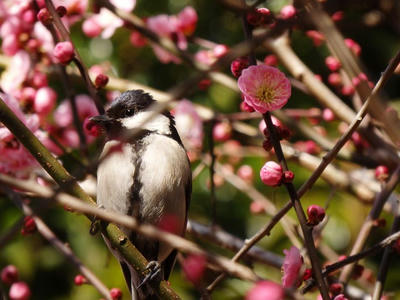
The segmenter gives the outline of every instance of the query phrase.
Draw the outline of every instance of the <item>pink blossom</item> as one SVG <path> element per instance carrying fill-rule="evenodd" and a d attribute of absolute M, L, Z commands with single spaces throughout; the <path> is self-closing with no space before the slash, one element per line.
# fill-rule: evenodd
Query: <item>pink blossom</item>
<path fill-rule="evenodd" d="M 85 35 L 92 38 L 92 37 L 96 37 L 100 35 L 102 31 L 102 27 L 99 25 L 95 19 L 95 18 L 92 17 L 85 20 L 82 25 L 82 30 Z"/>
<path fill-rule="evenodd" d="M 196 10 L 192 7 L 191 6 L 187 6 L 179 13 L 177 17 L 178 19 L 178 28 L 184 35 L 189 36 L 193 34 L 196 28 L 198 18 Z"/>
<path fill-rule="evenodd" d="M 31 292 L 29 286 L 24 282 L 20 281 L 12 284 L 9 291 L 9 296 L 10 300 L 29 300 L 31 296 Z"/>
<path fill-rule="evenodd" d="M 17 53 L 20 48 L 20 45 L 18 40 L 18 36 L 14 35 L 10 35 L 3 38 L 2 45 L 1 45 L 3 53 L 8 56 L 12 56 Z"/>
<path fill-rule="evenodd" d="M 184 261 L 182 267 L 185 276 L 187 280 L 188 280 L 195 284 L 199 283 L 199 282 L 202 278 L 206 269 L 206 262 L 207 264 L 206 258 L 202 255 L 196 255 L 195 254 L 188 256 Z"/>
<path fill-rule="evenodd" d="M 263 183 L 269 186 L 276 186 L 280 184 L 282 178 L 283 172 L 281 165 L 280 165 L 273 161 L 269 161 L 264 164 L 260 171 L 260 177 Z"/>
<path fill-rule="evenodd" d="M 252 201 L 250 205 L 250 212 L 253 214 L 261 214 L 265 213 L 265 208 L 263 204 L 259 201 L 255 200 L 257 201 Z"/>
<path fill-rule="evenodd" d="M 42 23 L 38 22 L 36 22 L 33 28 L 32 37 L 36 38 L 40 42 L 40 46 L 43 51 L 49 54 L 51 54 L 53 50 L 54 46 L 54 42 L 50 32 L 49 31 Z"/>
<path fill-rule="evenodd" d="M 300 270 L 303 263 L 303 261 L 302 257 L 298 248 L 294 246 L 293 246 L 288 250 L 283 250 L 283 252 L 285 256 L 282 268 L 283 272 L 282 283 L 283 287 L 287 288 L 291 288 L 295 285 L 297 280 L 300 276 Z"/>
<path fill-rule="evenodd" d="M 197 150 L 201 149 L 203 141 L 203 125 L 202 120 L 191 101 L 184 99 L 178 102 L 178 105 L 175 107 L 174 112 L 175 120 L 177 129 L 184 144 L 186 149 L 191 150 Z"/>
<path fill-rule="evenodd" d="M 252 289 L 250 289 L 246 295 L 245 300 L 280 300 L 284 299 L 284 291 L 282 287 L 278 284 L 271 281 L 264 280 L 258 282 L 254 285 Z"/>
<path fill-rule="evenodd" d="M 98 114 L 96 107 L 92 100 L 89 96 L 82 94 L 78 94 L 75 98 L 78 114 L 81 121 L 84 121 L 88 117 L 94 116 Z M 72 110 L 70 106 L 69 100 L 64 100 L 56 109 L 54 113 L 54 119 L 56 124 L 60 127 L 66 127 L 72 124 L 73 119 Z"/>
<path fill-rule="evenodd" d="M 322 113 L 322 117 L 326 122 L 330 122 L 334 120 L 335 119 L 335 115 L 333 111 L 329 108 L 325 108 Z"/>
<path fill-rule="evenodd" d="M 23 82 L 27 79 L 29 72 L 32 68 L 31 65 L 31 61 L 28 53 L 20 49 L 16 55 L 14 55 L 6 71 L 2 73 L 0 84 L 1 88 L 8 94 L 15 96 L 17 92 L 20 88 Z"/>
<path fill-rule="evenodd" d="M 281 71 L 276 68 L 265 65 L 259 65 L 257 66 L 252 66 L 242 71 L 242 73 L 238 80 L 238 84 L 239 88 L 243 94 L 245 101 L 257 111 L 263 113 L 281 108 L 286 104 L 291 94 L 291 87 L 290 82 Z"/>
<path fill-rule="evenodd" d="M 69 41 L 63 41 L 65 42 L 60 42 L 56 44 L 53 50 L 53 55 L 57 61 L 63 64 L 67 64 L 71 61 L 75 54 L 73 44 Z"/>
<path fill-rule="evenodd" d="M 216 58 L 213 52 L 209 50 L 199 50 L 199 51 L 195 53 L 195 60 L 206 65 L 212 65 L 216 60 Z"/>
<path fill-rule="evenodd" d="M 67 13 L 62 19 L 62 20 L 67 27 L 68 27 L 80 20 L 81 20 L 84 14 L 87 10 L 88 4 L 88 0 L 53 0 L 54 7 L 63 6 L 67 9 Z"/>
<path fill-rule="evenodd" d="M 126 12 L 132 12 L 136 4 L 136 0 L 123 0 L 125 1 L 117 0 L 110 0 L 111 4 L 112 4 L 116 7 Z"/>
<path fill-rule="evenodd" d="M 229 50 L 229 49 L 226 45 L 222 44 L 218 44 L 220 45 L 217 45 L 212 49 L 213 53 L 216 58 L 219 58 L 225 55 Z"/>
<path fill-rule="evenodd" d="M 43 87 L 37 90 L 34 102 L 34 110 L 39 114 L 44 116 L 51 112 L 54 107 L 56 103 L 57 98 L 57 94 L 52 88 L 48 87 Z"/>

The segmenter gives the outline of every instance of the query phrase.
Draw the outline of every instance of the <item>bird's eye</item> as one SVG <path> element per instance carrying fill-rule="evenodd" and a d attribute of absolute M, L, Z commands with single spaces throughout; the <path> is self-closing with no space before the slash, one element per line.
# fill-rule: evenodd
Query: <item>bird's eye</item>
<path fill-rule="evenodd" d="M 128 116 L 132 116 L 134 113 L 134 109 L 127 109 L 125 113 L 127 117 Z"/>

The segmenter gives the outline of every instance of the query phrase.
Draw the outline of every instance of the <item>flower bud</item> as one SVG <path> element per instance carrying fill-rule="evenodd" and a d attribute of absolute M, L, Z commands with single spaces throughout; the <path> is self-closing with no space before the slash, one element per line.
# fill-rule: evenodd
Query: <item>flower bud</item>
<path fill-rule="evenodd" d="M 387 179 L 389 175 L 389 171 L 387 166 L 383 165 L 380 165 L 376 167 L 375 172 L 375 178 L 380 181 L 383 181 Z"/>
<path fill-rule="evenodd" d="M 103 74 L 98 74 L 95 79 L 95 86 L 97 89 L 102 88 L 106 86 L 109 80 L 109 77 L 107 75 Z"/>
<path fill-rule="evenodd" d="M 251 166 L 247 165 L 241 165 L 237 171 L 237 175 L 242 179 L 247 182 L 252 182 L 253 178 L 254 178 L 254 174 L 253 169 Z"/>
<path fill-rule="evenodd" d="M 87 281 L 87 280 L 83 275 L 79 274 L 75 276 L 74 280 L 74 284 L 78 286 L 82 285 L 88 282 Z"/>
<path fill-rule="evenodd" d="M 288 170 L 283 172 L 282 181 L 285 183 L 291 183 L 293 181 L 294 177 L 294 173 L 292 171 Z"/>
<path fill-rule="evenodd" d="M 27 300 L 30 298 L 31 294 L 31 292 L 29 287 L 25 282 L 19 281 L 21 282 L 16 282 L 11 285 L 9 292 L 9 296 L 10 300 Z"/>
<path fill-rule="evenodd" d="M 67 13 L 67 10 L 65 6 L 60 5 L 60 7 L 59 5 L 56 9 L 56 11 L 60 18 L 64 17 Z"/>
<path fill-rule="evenodd" d="M 322 117 L 326 122 L 330 122 L 334 120 L 335 118 L 335 116 L 332 110 L 328 108 L 325 108 L 322 112 Z"/>
<path fill-rule="evenodd" d="M 37 15 L 37 19 L 44 25 L 46 26 L 51 24 L 52 20 L 53 20 L 51 14 L 50 16 L 50 12 L 46 9 L 48 8 L 44 8 L 40 9 Z"/>
<path fill-rule="evenodd" d="M 337 295 L 343 292 L 343 284 L 339 283 L 333 283 L 329 286 L 329 290 L 333 295 Z"/>
<path fill-rule="evenodd" d="M 248 57 L 238 57 L 240 58 L 236 58 L 231 64 L 231 71 L 234 77 L 239 78 L 242 72 L 242 70 L 246 69 L 249 65 L 249 61 Z"/>
<path fill-rule="evenodd" d="M 34 220 L 31 216 L 26 216 L 24 219 L 23 229 L 22 227 L 21 232 L 22 235 L 26 235 L 34 233 L 36 230 L 36 224 Z"/>
<path fill-rule="evenodd" d="M 292 5 L 287 5 L 283 7 L 280 12 L 280 17 L 285 20 L 291 19 L 292 18 L 296 15 L 297 11 L 295 7 Z"/>
<path fill-rule="evenodd" d="M 339 60 L 332 56 L 328 56 L 327 58 L 326 56 L 325 63 L 327 67 L 328 67 L 330 71 L 334 72 L 340 69 L 341 68 L 341 64 Z"/>
<path fill-rule="evenodd" d="M 307 208 L 308 224 L 314 226 L 318 224 L 324 219 L 325 215 L 325 210 L 321 207 L 317 205 L 311 205 Z"/>
<path fill-rule="evenodd" d="M 240 110 L 244 112 L 253 112 L 255 111 L 254 108 L 247 104 L 247 102 L 243 101 L 240 104 Z"/>
<path fill-rule="evenodd" d="M 273 161 L 269 161 L 264 164 L 260 171 L 260 177 L 263 183 L 269 186 L 276 186 L 280 184 L 282 179 L 283 171 L 281 165 L 280 165 Z"/>
<path fill-rule="evenodd" d="M 278 59 L 276 55 L 272 54 L 268 55 L 264 58 L 264 64 L 265 64 L 269 66 L 277 66 L 278 64 Z"/>
<path fill-rule="evenodd" d="M 227 141 L 231 137 L 232 133 L 232 128 L 230 124 L 226 122 L 220 122 L 222 123 L 217 123 L 213 128 L 213 136 L 214 140 L 221 142 Z"/>
<path fill-rule="evenodd" d="M 53 50 L 53 54 L 56 59 L 59 62 L 63 64 L 67 64 L 73 59 L 74 55 L 74 48 L 71 42 L 67 41 L 63 41 L 65 42 L 61 42 L 57 43 Z"/>
<path fill-rule="evenodd" d="M 13 265 L 9 265 L 5 267 L 4 267 L 1 272 L 1 279 L 4 283 L 9 285 L 17 281 L 18 279 L 18 272 L 17 268 Z"/>
<path fill-rule="evenodd" d="M 250 212 L 253 214 L 258 215 L 256 214 L 261 214 L 265 213 L 265 208 L 263 204 L 259 201 L 252 201 L 250 205 Z"/>
<path fill-rule="evenodd" d="M 334 73 L 330 73 L 328 77 L 328 83 L 332 85 L 333 86 L 338 87 L 342 85 L 342 79 L 340 74 L 336 72 L 332 72 Z"/>
<path fill-rule="evenodd" d="M 186 278 L 186 279 L 195 284 L 198 284 L 199 282 L 202 278 L 206 269 L 206 262 L 207 264 L 206 258 L 202 255 L 197 255 L 193 254 L 186 257 L 184 261 L 182 266 L 183 272 Z"/>
<path fill-rule="evenodd" d="M 122 299 L 122 291 L 118 288 L 112 288 L 110 291 L 110 295 L 113 300 L 117 300 Z"/>
<path fill-rule="evenodd" d="M 38 89 L 35 96 L 34 105 L 34 110 L 40 115 L 46 115 L 52 111 L 56 103 L 57 98 L 57 94 L 56 93 L 52 88 L 48 87 L 43 87 L 39 89 Z"/>

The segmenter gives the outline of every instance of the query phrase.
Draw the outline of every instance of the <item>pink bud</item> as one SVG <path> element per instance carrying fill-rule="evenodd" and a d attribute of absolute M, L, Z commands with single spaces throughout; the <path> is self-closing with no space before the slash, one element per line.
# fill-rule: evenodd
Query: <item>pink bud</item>
<path fill-rule="evenodd" d="M 387 166 L 383 165 L 380 165 L 376 167 L 375 172 L 375 178 L 381 181 L 383 181 L 387 179 L 389 175 L 389 171 Z"/>
<path fill-rule="evenodd" d="M 246 16 L 246 19 L 248 23 L 254 26 L 257 26 L 267 24 L 270 22 L 271 13 L 269 9 L 265 8 L 258 8 L 258 9 L 248 12 Z"/>
<path fill-rule="evenodd" d="M 358 77 L 360 80 L 368 81 L 368 78 L 366 74 L 362 72 L 362 73 L 359 74 Z"/>
<path fill-rule="evenodd" d="M 87 18 L 82 24 L 82 30 L 85 35 L 91 38 L 96 37 L 100 35 L 103 29 L 102 28 L 94 18 Z"/>
<path fill-rule="evenodd" d="M 310 205 L 307 209 L 308 223 L 313 226 L 318 224 L 324 219 L 325 215 L 325 210 L 321 207 L 317 205 Z"/>
<path fill-rule="evenodd" d="M 230 68 L 232 73 L 234 77 L 239 78 L 243 70 L 247 68 L 249 65 L 249 61 L 248 57 L 239 57 L 241 58 L 237 58 L 233 61 L 232 62 Z"/>
<path fill-rule="evenodd" d="M 270 137 L 266 137 L 266 138 L 263 142 L 262 146 L 264 149 L 264 150 L 268 152 L 272 150 L 273 147 Z"/>
<path fill-rule="evenodd" d="M 344 40 L 347 47 L 357 56 L 359 56 L 361 53 L 361 47 L 358 43 L 353 40 L 349 38 L 347 38 Z"/>
<path fill-rule="evenodd" d="M 5 36 L 2 41 L 1 47 L 5 55 L 10 56 L 12 56 L 16 54 L 20 48 L 20 44 L 18 40 L 16 35 L 12 34 L 12 35 Z"/>
<path fill-rule="evenodd" d="M 310 38 L 312 39 L 314 45 L 316 46 L 320 46 L 325 40 L 325 38 L 323 34 L 318 31 L 314 30 L 308 30 L 307 32 L 306 30 L 306 35 Z"/>
<path fill-rule="evenodd" d="M 78 286 L 82 285 L 88 282 L 87 281 L 87 280 L 83 275 L 79 274 L 75 276 L 74 280 L 74 284 Z"/>
<path fill-rule="evenodd" d="M 23 23 L 28 24 L 33 24 L 36 20 L 35 14 L 33 10 L 29 9 L 22 14 L 22 19 Z"/>
<path fill-rule="evenodd" d="M 110 291 L 110 295 L 113 300 L 117 300 L 122 299 L 122 291 L 118 288 L 112 288 Z"/>
<path fill-rule="evenodd" d="M 253 288 L 250 289 L 246 295 L 245 300 L 279 300 L 284 299 L 284 291 L 282 287 L 278 284 L 271 281 L 264 280 L 256 283 Z"/>
<path fill-rule="evenodd" d="M 335 116 L 332 110 L 328 108 L 325 108 L 322 112 L 322 117 L 326 122 L 330 122 L 334 120 L 335 118 Z"/>
<path fill-rule="evenodd" d="M 91 117 L 89 117 L 84 120 L 83 127 L 84 130 L 87 135 L 90 136 L 96 137 L 100 135 L 102 131 L 101 127 L 97 124 L 96 123 L 91 121 L 90 118 Z"/>
<path fill-rule="evenodd" d="M 333 283 L 329 286 L 329 290 L 333 295 L 337 295 L 343 292 L 343 284 L 342 284 L 338 282 L 337 283 Z"/>
<path fill-rule="evenodd" d="M 227 141 L 232 135 L 232 128 L 230 124 L 226 122 L 222 122 L 216 124 L 213 129 L 213 136 L 214 140 L 221 142 Z"/>
<path fill-rule="evenodd" d="M 43 8 L 41 9 L 40 9 L 37 15 L 38 20 L 46 26 L 51 24 L 52 20 L 53 20 L 51 14 L 50 16 L 50 12 L 46 9 L 48 8 Z"/>
<path fill-rule="evenodd" d="M 54 107 L 56 102 L 57 96 L 56 92 L 51 88 L 49 87 L 43 87 L 37 90 L 34 102 L 34 111 L 41 115 L 46 115 L 51 112 Z"/>
<path fill-rule="evenodd" d="M 309 268 L 305 270 L 303 276 L 303 281 L 305 281 L 311 278 L 312 276 L 312 269 L 309 269 Z"/>
<path fill-rule="evenodd" d="M 178 15 L 178 27 L 181 32 L 185 35 L 187 36 L 191 36 L 194 32 L 196 28 L 198 19 L 198 16 L 196 11 L 193 7 L 189 6 L 186 6 Z"/>
<path fill-rule="evenodd" d="M 283 274 L 282 279 L 282 285 L 286 288 L 290 288 L 297 285 L 299 279 L 302 279 L 302 274 L 300 274 L 300 270 L 302 266 L 303 262 L 302 255 L 301 257 L 300 251 L 297 247 L 291 246 L 290 250 L 284 249 L 283 251 L 285 256 L 284 261 L 282 267 Z"/>
<path fill-rule="evenodd" d="M 282 181 L 285 183 L 291 183 L 293 181 L 294 177 L 294 173 L 292 171 L 288 170 L 286 171 L 284 171 L 283 174 Z"/>
<path fill-rule="evenodd" d="M 188 280 L 194 284 L 198 284 L 199 282 L 202 278 L 206 269 L 206 262 L 207 262 L 206 258 L 202 255 L 191 254 L 184 261 L 182 267 L 185 276 L 187 280 Z"/>
<path fill-rule="evenodd" d="M 9 296 L 10 300 L 27 300 L 30 298 L 31 294 L 29 286 L 24 282 L 20 281 L 21 282 L 16 282 L 11 285 L 9 292 Z"/>
<path fill-rule="evenodd" d="M 280 17 L 285 20 L 287 20 L 294 17 L 295 16 L 297 12 L 295 7 L 292 5 L 287 5 L 283 7 L 280 12 Z"/>
<path fill-rule="evenodd" d="M 199 90 L 204 90 L 208 89 L 208 88 L 212 83 L 212 81 L 210 79 L 206 78 L 198 82 L 198 86 Z"/>
<path fill-rule="evenodd" d="M 1 279 L 5 284 L 10 285 L 18 280 L 18 272 L 17 268 L 13 265 L 9 265 L 5 267 L 4 267 L 1 272 Z"/>
<path fill-rule="evenodd" d="M 276 55 L 272 54 L 268 55 L 264 58 L 264 63 L 269 66 L 277 66 L 278 64 L 278 59 Z"/>
<path fill-rule="evenodd" d="M 130 36 L 130 41 L 132 45 L 139 48 L 144 46 L 147 45 L 147 41 L 146 38 L 137 31 L 133 31 Z"/>
<path fill-rule="evenodd" d="M 260 171 L 260 176 L 263 183 L 269 186 L 276 186 L 280 184 L 282 178 L 283 172 L 282 168 L 280 165 L 273 161 L 269 161 L 264 164 Z"/>
<path fill-rule="evenodd" d="M 331 17 L 334 22 L 337 22 L 342 20 L 344 15 L 344 12 L 342 11 L 336 11 Z"/>
<path fill-rule="evenodd" d="M 329 84 L 331 84 L 333 86 L 337 87 L 341 85 L 342 83 L 342 79 L 340 74 L 335 72 L 329 74 L 328 79 Z"/>
<path fill-rule="evenodd" d="M 240 104 L 240 110 L 244 112 L 253 112 L 255 111 L 254 108 L 249 105 L 244 101 L 243 100 Z"/>
<path fill-rule="evenodd" d="M 95 86 L 97 89 L 102 88 L 106 86 L 109 80 L 109 77 L 107 75 L 103 74 L 98 74 L 95 79 Z"/>
<path fill-rule="evenodd" d="M 48 84 L 47 76 L 44 73 L 40 72 L 37 71 L 36 73 L 35 71 L 31 80 L 34 87 L 39 88 L 47 86 Z"/>
<path fill-rule="evenodd" d="M 34 220 L 31 216 L 26 216 L 24 219 L 23 229 L 22 227 L 21 232 L 22 235 L 26 235 L 34 233 L 36 230 L 36 224 Z"/>
<path fill-rule="evenodd" d="M 346 85 L 342 87 L 341 92 L 342 94 L 346 96 L 350 96 L 354 94 L 355 90 L 353 86 L 351 85 Z"/>
<path fill-rule="evenodd" d="M 352 81 L 353 86 L 357 87 L 359 85 L 361 81 L 358 77 L 353 77 L 351 81 Z"/>
<path fill-rule="evenodd" d="M 237 171 L 237 175 L 242 179 L 247 182 L 251 182 L 253 180 L 254 176 L 254 172 L 252 167 L 248 165 L 241 165 Z"/>
<path fill-rule="evenodd" d="M 65 6 L 60 5 L 60 7 L 59 5 L 56 9 L 56 11 L 60 18 L 64 17 L 67 13 L 67 10 Z"/>
<path fill-rule="evenodd" d="M 265 213 L 265 209 L 263 204 L 259 201 L 252 201 L 250 205 L 250 212 L 253 214 L 261 214 Z"/>
<path fill-rule="evenodd" d="M 213 49 L 213 53 L 215 57 L 219 58 L 223 56 L 227 53 L 229 49 L 226 45 L 222 44 L 220 44 L 216 46 Z"/>
<path fill-rule="evenodd" d="M 71 42 L 67 41 L 63 41 L 65 42 L 61 42 L 57 43 L 53 50 L 53 54 L 54 56 L 58 61 L 59 62 L 63 64 L 67 64 L 73 59 L 74 55 L 74 48 Z"/>
<path fill-rule="evenodd" d="M 325 63 L 327 67 L 328 67 L 330 71 L 334 72 L 340 69 L 341 68 L 341 64 L 339 60 L 332 56 L 328 56 L 327 58 L 326 56 Z"/>

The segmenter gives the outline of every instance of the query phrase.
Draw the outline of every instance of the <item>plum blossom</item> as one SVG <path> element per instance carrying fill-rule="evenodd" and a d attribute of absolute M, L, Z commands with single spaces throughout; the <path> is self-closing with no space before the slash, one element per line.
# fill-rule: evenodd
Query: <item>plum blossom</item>
<path fill-rule="evenodd" d="M 31 154 L 20 144 L 9 130 L 9 129 L 4 126 L 0 126 L 0 173 L 14 173 L 18 176 L 22 176 L 28 172 L 30 167 L 36 167 L 37 163 Z M 0 94 L 0 96 L 6 104 L 23 123 L 35 134 L 38 132 L 39 124 L 39 119 L 37 115 L 24 115 L 20 108 L 17 100 L 10 95 Z"/>
<path fill-rule="evenodd" d="M 173 15 L 172 16 L 164 14 L 159 15 L 148 18 L 146 22 L 148 28 L 161 37 L 168 38 L 175 42 L 179 49 L 184 50 L 187 48 L 187 41 L 185 35 L 192 34 L 195 29 L 197 22 L 197 14 L 193 8 L 186 7 L 177 16 Z M 168 62 L 180 63 L 180 59 L 177 57 L 171 54 L 159 46 L 153 45 L 153 50 L 159 60 L 163 63 L 170 63 Z"/>
<path fill-rule="evenodd" d="M 285 256 L 284 261 L 282 267 L 283 274 L 282 279 L 282 283 L 283 287 L 288 288 L 290 288 L 296 285 L 297 280 L 299 277 L 300 270 L 303 263 L 303 261 L 302 257 L 298 248 L 294 246 L 293 246 L 288 250 L 284 249 L 286 250 L 283 251 Z"/>
<path fill-rule="evenodd" d="M 264 280 L 256 283 L 254 287 L 248 291 L 246 295 L 245 300 L 266 300 L 264 299 L 273 300 L 280 300 L 284 299 L 284 291 L 282 287 L 278 284 L 271 281 Z"/>
<path fill-rule="evenodd" d="M 88 5 L 88 0 L 53 0 L 54 7 L 63 6 L 67 9 L 67 13 L 66 14 L 62 19 L 63 23 L 68 27 L 75 23 L 83 18 L 84 13 L 87 11 Z"/>
<path fill-rule="evenodd" d="M 201 149 L 203 141 L 203 124 L 201 118 L 197 112 L 194 106 L 190 100 L 182 99 L 175 108 L 174 111 L 176 126 L 184 145 L 187 150 L 197 150 Z"/>
<path fill-rule="evenodd" d="M 29 56 L 27 52 L 20 50 L 13 57 L 6 71 L 2 75 L 0 81 L 0 85 L 4 92 L 11 95 L 16 96 L 23 82 L 27 79 L 29 72 L 31 69 L 31 61 Z"/>
<path fill-rule="evenodd" d="M 265 113 L 268 111 L 279 109 L 285 105 L 291 95 L 291 87 L 290 82 L 281 71 L 276 68 L 265 65 L 259 65 L 257 66 L 251 66 L 244 70 L 238 80 L 238 85 L 243 95 L 245 102 L 257 111 L 261 113 Z"/>

